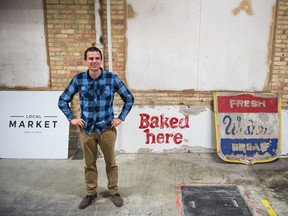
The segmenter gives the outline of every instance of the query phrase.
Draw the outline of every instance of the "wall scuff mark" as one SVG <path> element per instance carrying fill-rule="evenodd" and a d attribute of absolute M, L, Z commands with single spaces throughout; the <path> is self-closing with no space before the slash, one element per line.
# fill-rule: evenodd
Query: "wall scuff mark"
<path fill-rule="evenodd" d="M 180 106 L 180 114 L 181 112 L 184 116 L 188 115 L 192 115 L 196 116 L 200 114 L 200 113 L 205 111 L 210 107 L 204 106 L 198 106 L 200 107 L 192 106 L 193 107 L 185 106 Z"/>
<path fill-rule="evenodd" d="M 234 9 L 232 13 L 234 14 L 234 16 L 238 15 L 238 13 L 242 10 L 243 10 L 250 16 L 252 16 L 254 14 L 253 9 L 251 5 L 251 0 L 243 0 L 239 3 L 241 4 L 236 8 Z"/>
<path fill-rule="evenodd" d="M 132 6 L 133 5 L 127 4 L 127 17 L 128 19 L 132 19 L 136 17 L 137 16 L 137 12 L 135 12 Z"/>

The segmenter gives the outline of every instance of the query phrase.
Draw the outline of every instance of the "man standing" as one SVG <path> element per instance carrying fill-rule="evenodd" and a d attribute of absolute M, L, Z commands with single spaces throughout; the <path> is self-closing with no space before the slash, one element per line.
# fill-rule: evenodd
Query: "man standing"
<path fill-rule="evenodd" d="M 97 197 L 97 186 L 98 175 L 96 163 L 97 155 L 97 145 L 99 145 L 102 151 L 106 166 L 106 172 L 108 180 L 108 188 L 111 195 L 113 203 L 118 207 L 123 206 L 123 200 L 118 192 L 118 166 L 116 165 L 115 154 L 116 127 L 122 123 L 132 108 L 134 101 L 134 97 L 117 75 L 107 71 L 101 68 L 102 54 L 98 48 L 94 47 L 90 47 L 84 52 L 84 57 L 88 70 L 75 75 L 67 87 L 59 98 L 58 105 L 61 110 L 65 115 L 72 125 L 79 126 L 85 165 L 86 196 L 79 205 L 79 209 L 83 209 L 89 206 Z M 79 93 L 80 106 L 81 110 L 81 118 L 75 118 L 69 105 L 76 93 Z M 113 106 L 115 91 L 119 94 L 124 103 L 121 111 L 118 117 L 114 117 Z"/>

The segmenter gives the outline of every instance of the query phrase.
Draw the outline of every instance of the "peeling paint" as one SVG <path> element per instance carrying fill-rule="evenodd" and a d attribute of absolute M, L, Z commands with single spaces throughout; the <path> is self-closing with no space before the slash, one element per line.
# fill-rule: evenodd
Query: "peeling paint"
<path fill-rule="evenodd" d="M 147 148 L 140 148 L 137 153 L 152 153 L 153 151 L 153 149 Z"/>
<path fill-rule="evenodd" d="M 202 112 L 206 111 L 209 107 L 205 106 L 206 107 L 200 106 L 199 107 L 197 106 L 198 107 L 194 106 L 193 107 L 187 106 L 180 106 L 180 111 L 178 111 L 184 115 L 184 116 L 189 115 L 193 115 L 197 116 L 198 115 Z"/>
<path fill-rule="evenodd" d="M 215 152 L 215 149 L 202 147 L 200 146 L 194 146 L 182 145 L 180 148 L 168 149 L 163 150 L 164 153 L 208 153 Z"/>
<path fill-rule="evenodd" d="M 279 137 L 280 136 L 279 103 L 279 96 L 270 94 L 246 94 L 230 96 L 226 96 L 215 93 L 215 114 L 217 149 L 218 155 L 224 160 L 231 162 L 237 162 L 249 164 L 260 162 L 269 162 L 276 159 L 280 153 L 281 145 Z M 245 100 L 246 106 L 238 105 L 232 105 L 235 101 L 242 102 Z M 252 106 L 253 101 L 259 101 Z"/>
<path fill-rule="evenodd" d="M 247 15 L 252 16 L 254 14 L 253 9 L 251 4 L 251 0 L 243 0 L 239 3 L 241 4 L 232 11 L 232 12 L 234 16 L 238 15 L 241 10 L 245 11 Z"/>
<path fill-rule="evenodd" d="M 132 19 L 136 17 L 137 16 L 137 12 L 135 12 L 132 6 L 133 5 L 127 4 L 127 17 L 128 19 Z"/>
<path fill-rule="evenodd" d="M 207 148 L 200 146 L 195 146 L 183 145 L 179 148 L 165 149 L 160 153 L 215 153 L 216 150 L 212 148 Z M 137 153 L 155 153 L 155 150 L 154 150 L 150 148 L 140 148 Z"/>
<path fill-rule="evenodd" d="M 275 23 L 276 17 L 277 1 L 276 3 L 272 8 L 272 21 L 270 27 L 269 37 L 268 44 L 268 49 L 269 51 L 267 57 L 267 63 L 269 66 L 271 72 L 270 73 L 268 72 L 264 88 L 262 89 L 265 90 L 266 90 L 271 88 L 272 78 L 273 72 L 272 74 L 273 68 L 273 63 L 272 65 L 273 59 L 273 48 L 275 37 L 276 27 Z"/>

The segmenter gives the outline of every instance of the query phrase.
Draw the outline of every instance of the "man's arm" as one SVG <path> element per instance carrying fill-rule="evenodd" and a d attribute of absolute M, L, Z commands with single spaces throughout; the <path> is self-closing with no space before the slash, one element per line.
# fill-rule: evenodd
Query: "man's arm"
<path fill-rule="evenodd" d="M 76 82 L 76 78 L 74 77 L 71 81 L 67 87 L 60 96 L 58 101 L 58 105 L 59 109 L 63 112 L 66 117 L 70 122 L 75 118 L 73 114 L 69 105 L 69 104 L 72 100 L 74 96 L 78 91 L 77 85 Z"/>
<path fill-rule="evenodd" d="M 126 117 L 132 108 L 132 107 L 134 103 L 134 97 L 127 87 L 125 85 L 120 79 L 117 75 L 116 77 L 116 90 L 117 92 L 120 96 L 124 103 L 120 114 L 118 117 L 121 121 L 124 121 Z"/>

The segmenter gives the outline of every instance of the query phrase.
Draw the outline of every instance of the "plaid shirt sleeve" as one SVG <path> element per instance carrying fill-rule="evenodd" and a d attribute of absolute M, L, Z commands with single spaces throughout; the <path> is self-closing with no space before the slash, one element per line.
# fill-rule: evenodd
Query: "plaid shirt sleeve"
<path fill-rule="evenodd" d="M 116 91 L 120 96 L 124 103 L 122 108 L 121 112 L 118 117 L 120 120 L 124 121 L 126 117 L 130 111 L 134 103 L 134 97 L 132 94 L 120 79 L 118 76 L 116 76 L 115 81 L 116 81 L 116 85 L 115 87 Z"/>
<path fill-rule="evenodd" d="M 58 102 L 58 106 L 60 109 L 62 111 L 69 121 L 70 121 L 75 118 L 74 117 L 74 116 L 69 105 L 69 104 L 72 100 L 75 94 L 78 93 L 78 88 L 76 83 L 77 81 L 76 77 L 74 77 L 71 81 L 67 87 L 60 96 Z"/>

